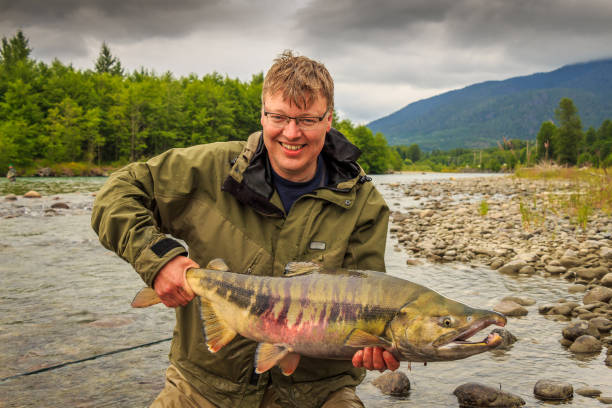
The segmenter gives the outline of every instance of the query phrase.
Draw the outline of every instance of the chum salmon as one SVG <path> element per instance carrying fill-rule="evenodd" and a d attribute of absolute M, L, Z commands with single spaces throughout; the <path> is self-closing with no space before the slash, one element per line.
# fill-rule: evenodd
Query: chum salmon
<path fill-rule="evenodd" d="M 278 364 L 284 375 L 291 375 L 299 365 L 300 355 L 328 359 L 351 360 L 355 352 L 366 347 L 382 347 L 393 355 L 398 361 L 423 362 L 458 360 L 493 349 L 503 342 L 501 336 L 493 332 L 481 341 L 467 341 L 473 335 L 492 324 L 504 326 L 507 320 L 502 314 L 484 309 L 476 309 L 443 296 L 423 286 L 385 273 L 361 270 L 339 270 L 327 271 L 317 264 L 305 262 L 294 262 L 287 265 L 285 277 L 258 276 L 232 273 L 222 260 L 216 258 L 203 269 L 196 268 L 188 269 L 185 275 L 185 288 L 200 298 L 205 340 L 209 350 L 214 353 L 226 345 L 238 334 L 259 343 L 255 357 L 256 373 L 263 373 Z M 162 302 L 152 288 L 143 288 L 132 302 L 132 307 L 145 307 Z"/>

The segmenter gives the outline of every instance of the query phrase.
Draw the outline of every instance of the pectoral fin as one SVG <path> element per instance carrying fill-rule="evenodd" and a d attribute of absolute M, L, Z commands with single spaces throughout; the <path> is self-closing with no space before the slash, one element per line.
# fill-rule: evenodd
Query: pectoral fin
<path fill-rule="evenodd" d="M 220 258 L 216 258 L 212 260 L 207 264 L 206 269 L 209 269 L 221 271 L 230 271 L 229 267 L 227 265 L 223 259 Z"/>
<path fill-rule="evenodd" d="M 268 371 L 282 360 L 289 354 L 289 350 L 285 347 L 281 345 L 276 345 L 268 343 L 260 343 L 257 348 L 255 356 L 255 372 L 258 374 Z M 289 360 L 287 363 L 289 369 Z M 298 363 L 299 361 L 299 354 L 298 356 Z M 295 364 L 297 367 L 297 362 Z"/>
<path fill-rule="evenodd" d="M 132 308 L 142 308 L 151 306 L 162 302 L 155 290 L 149 287 L 146 287 L 139 291 L 131 303 Z"/>
<path fill-rule="evenodd" d="M 201 311 L 204 327 L 204 332 L 208 349 L 213 353 L 218 351 L 227 344 L 238 334 L 221 319 L 217 315 L 210 302 L 201 297 L 200 299 L 201 303 Z"/>
<path fill-rule="evenodd" d="M 353 329 L 346 339 L 344 345 L 352 347 L 357 347 L 361 348 L 366 347 L 373 347 L 377 346 L 382 347 L 387 347 L 391 346 L 391 342 L 385 339 L 375 335 L 371 334 L 360 329 Z"/>
<path fill-rule="evenodd" d="M 285 277 L 301 275 L 317 272 L 321 269 L 321 265 L 311 262 L 289 262 L 285 267 Z"/>
<path fill-rule="evenodd" d="M 291 375 L 296 369 L 299 363 L 300 359 L 300 355 L 296 353 L 288 353 L 281 361 L 280 359 L 279 365 L 284 375 L 287 376 Z"/>

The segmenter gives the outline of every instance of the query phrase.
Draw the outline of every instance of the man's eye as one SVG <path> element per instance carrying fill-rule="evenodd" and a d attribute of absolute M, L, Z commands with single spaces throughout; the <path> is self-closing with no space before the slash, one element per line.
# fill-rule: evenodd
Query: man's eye
<path fill-rule="evenodd" d="M 300 118 L 299 121 L 305 125 L 309 126 L 314 125 L 317 123 L 317 119 L 313 118 Z"/>
<path fill-rule="evenodd" d="M 281 115 L 279 115 L 271 114 L 270 117 L 272 120 L 277 121 L 284 121 L 285 119 L 285 117 Z"/>

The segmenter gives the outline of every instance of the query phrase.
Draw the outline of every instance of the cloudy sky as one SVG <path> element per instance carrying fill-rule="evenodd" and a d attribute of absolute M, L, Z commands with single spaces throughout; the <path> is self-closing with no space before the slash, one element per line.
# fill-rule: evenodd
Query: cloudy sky
<path fill-rule="evenodd" d="M 276 56 L 286 48 L 323 62 L 335 78 L 336 107 L 341 116 L 363 123 L 385 116 L 414 101 L 479 82 L 554 70 L 563 65 L 612 56 L 612 1 L 604 0 L 250 0 L 0 0 L 0 37 L 11 37 L 20 28 L 29 39 L 34 58 L 47 62 L 55 58 L 83 69 L 92 68 L 104 40 L 129 71 L 143 66 L 158 73 L 170 71 L 179 76 L 195 73 L 200 76 L 214 71 L 248 81 L 254 73 L 267 70 Z"/>

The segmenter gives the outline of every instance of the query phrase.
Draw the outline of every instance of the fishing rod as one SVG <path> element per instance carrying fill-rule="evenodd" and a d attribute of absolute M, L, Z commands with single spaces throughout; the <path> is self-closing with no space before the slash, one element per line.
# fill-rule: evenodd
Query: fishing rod
<path fill-rule="evenodd" d="M 163 339 L 130 347 L 123 348 L 81 359 L 62 363 L 23 373 L 7 377 L 0 379 L 0 382 L 3 382 L 21 377 L 28 376 L 41 373 L 58 369 L 63 367 L 80 363 L 111 355 L 120 353 L 136 349 L 150 346 L 172 340 L 172 337 Z"/>

